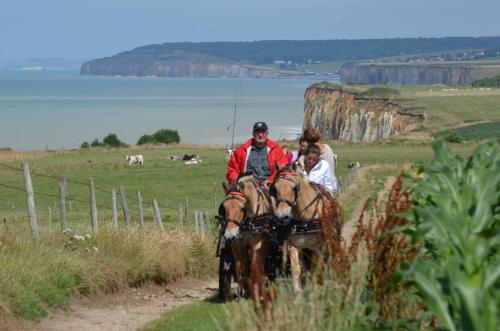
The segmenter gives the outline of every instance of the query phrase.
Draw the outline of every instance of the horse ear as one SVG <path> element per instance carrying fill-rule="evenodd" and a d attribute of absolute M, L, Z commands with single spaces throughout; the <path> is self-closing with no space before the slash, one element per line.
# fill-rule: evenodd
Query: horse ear
<path fill-rule="evenodd" d="M 305 175 L 303 169 L 301 167 L 297 167 L 297 168 L 296 172 L 299 178 L 304 179 L 305 177 Z"/>
<path fill-rule="evenodd" d="M 298 165 L 297 167 L 297 162 L 293 162 L 292 165 L 292 169 L 295 173 L 297 171 Z"/>
<path fill-rule="evenodd" d="M 274 164 L 276 172 L 279 172 L 281 169 L 278 163 L 276 161 Z"/>
<path fill-rule="evenodd" d="M 243 182 L 238 182 L 238 187 L 240 192 L 244 192 L 245 187 L 245 183 Z"/>
<path fill-rule="evenodd" d="M 222 186 L 226 194 L 228 193 L 229 189 L 227 182 L 223 181 L 225 182 L 222 182 Z"/>

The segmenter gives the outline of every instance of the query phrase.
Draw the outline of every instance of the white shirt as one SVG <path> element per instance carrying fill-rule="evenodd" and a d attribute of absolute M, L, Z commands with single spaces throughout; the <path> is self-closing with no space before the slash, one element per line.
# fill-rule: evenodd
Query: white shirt
<path fill-rule="evenodd" d="M 320 184 L 328 188 L 334 194 L 337 190 L 337 182 L 335 177 L 332 173 L 331 169 L 327 161 L 323 160 L 319 160 L 319 161 L 308 174 L 305 171 L 304 173 L 308 181 Z"/>

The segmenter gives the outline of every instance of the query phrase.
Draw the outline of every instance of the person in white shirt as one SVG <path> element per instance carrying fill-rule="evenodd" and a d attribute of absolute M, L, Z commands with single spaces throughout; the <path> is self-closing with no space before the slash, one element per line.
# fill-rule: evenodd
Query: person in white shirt
<path fill-rule="evenodd" d="M 314 144 L 310 144 L 306 149 L 304 155 L 304 166 L 305 174 L 309 182 L 313 182 L 321 185 L 325 187 L 332 193 L 336 193 L 337 189 L 337 182 L 335 178 L 328 162 L 320 159 L 321 151 L 320 147 Z"/>

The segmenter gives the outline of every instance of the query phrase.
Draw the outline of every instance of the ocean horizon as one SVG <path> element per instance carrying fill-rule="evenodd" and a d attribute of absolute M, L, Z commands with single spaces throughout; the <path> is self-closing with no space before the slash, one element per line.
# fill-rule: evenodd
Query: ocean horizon
<path fill-rule="evenodd" d="M 183 143 L 226 146 L 231 144 L 232 124 L 235 105 L 236 109 L 235 143 L 243 142 L 250 137 L 253 122 L 264 121 L 269 125 L 271 139 L 292 139 L 300 135 L 303 117 L 303 98 L 306 87 L 321 79 L 251 79 L 131 77 L 79 76 L 78 72 L 44 71 L 0 71 L 0 148 L 10 147 L 16 150 L 76 149 L 85 141 L 90 142 L 97 138 L 100 140 L 109 133 L 114 133 L 127 144 L 134 145 L 142 134 L 150 134 L 162 128 L 178 130 Z"/>

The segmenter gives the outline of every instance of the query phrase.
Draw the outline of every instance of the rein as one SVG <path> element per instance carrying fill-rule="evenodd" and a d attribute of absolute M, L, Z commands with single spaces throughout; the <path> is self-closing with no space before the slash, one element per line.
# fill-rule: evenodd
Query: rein
<path fill-rule="evenodd" d="M 257 200 L 257 205 L 255 213 L 251 219 L 246 218 L 247 224 L 247 228 L 255 233 L 259 233 L 262 232 L 272 218 L 273 213 L 272 212 L 272 206 L 270 198 L 264 191 L 260 185 L 252 178 L 251 182 L 256 190 L 258 195 Z M 260 203 L 261 198 L 268 201 L 268 211 L 265 213 L 259 215 Z M 263 224 L 256 225 L 261 222 Z"/>

